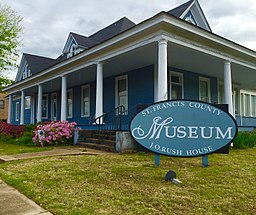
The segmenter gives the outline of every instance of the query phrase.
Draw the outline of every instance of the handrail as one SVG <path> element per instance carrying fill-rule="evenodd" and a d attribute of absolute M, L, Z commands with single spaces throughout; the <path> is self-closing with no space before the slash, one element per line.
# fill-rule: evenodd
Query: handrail
<path fill-rule="evenodd" d="M 108 125 L 108 123 L 111 124 L 109 126 L 113 127 L 117 130 L 120 130 L 121 128 L 121 120 L 119 120 L 119 116 L 125 109 L 125 108 L 122 104 L 111 111 L 103 114 L 100 116 L 94 119 L 95 124 L 99 126 L 99 130 L 102 127 L 107 127 Z M 104 118 L 108 118 L 106 117 L 110 117 L 112 121 L 111 122 L 104 122 Z M 113 130 L 108 128 L 107 130 Z"/>
<path fill-rule="evenodd" d="M 103 131 L 104 130 L 117 130 L 119 131 L 124 130 L 128 130 L 128 126 L 130 121 L 136 114 L 136 113 L 140 111 L 148 105 L 144 104 L 138 104 L 134 106 L 127 110 L 124 109 L 126 108 L 122 105 L 117 107 L 111 111 L 103 114 L 100 116 L 94 119 L 94 124 L 98 126 L 98 129 Z"/>

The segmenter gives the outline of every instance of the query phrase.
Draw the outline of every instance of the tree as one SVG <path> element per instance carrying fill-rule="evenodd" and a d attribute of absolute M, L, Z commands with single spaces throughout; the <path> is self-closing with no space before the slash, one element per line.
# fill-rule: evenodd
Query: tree
<path fill-rule="evenodd" d="M 21 43 L 19 39 L 19 34 L 21 33 L 22 29 L 21 23 L 22 19 L 17 13 L 8 6 L 0 4 L 0 75 L 4 71 L 14 66 L 16 67 L 18 65 L 16 64 L 18 57 L 18 49 Z"/>
<path fill-rule="evenodd" d="M 3 88 L 8 87 L 6 86 L 10 85 L 14 83 L 14 81 L 2 75 L 0 75 L 0 93 L 1 93 Z"/>

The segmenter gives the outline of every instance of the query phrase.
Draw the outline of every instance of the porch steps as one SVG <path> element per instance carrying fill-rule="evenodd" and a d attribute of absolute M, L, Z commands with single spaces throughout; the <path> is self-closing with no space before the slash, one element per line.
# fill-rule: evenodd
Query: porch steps
<path fill-rule="evenodd" d="M 79 142 L 78 144 L 83 147 L 101 150 L 111 152 L 115 152 L 116 150 L 115 145 L 116 147 L 116 132 L 114 131 L 99 131 L 81 130 L 83 131 L 79 131 Z"/>

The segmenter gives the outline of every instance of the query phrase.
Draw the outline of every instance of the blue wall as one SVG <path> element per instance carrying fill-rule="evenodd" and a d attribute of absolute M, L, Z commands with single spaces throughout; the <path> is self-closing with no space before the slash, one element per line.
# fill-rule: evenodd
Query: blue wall
<path fill-rule="evenodd" d="M 105 78 L 103 84 L 103 112 L 106 113 L 112 111 L 115 107 L 115 83 L 116 77 L 127 75 L 128 77 L 128 101 L 129 109 L 140 103 L 145 104 L 152 104 L 154 101 L 154 64 L 149 66 L 126 72 L 117 76 L 113 76 Z M 96 82 L 94 81 L 89 83 L 85 83 L 81 85 L 73 87 L 73 117 L 66 120 L 70 121 L 76 121 L 80 125 L 86 125 L 91 122 L 95 115 L 96 91 Z M 198 100 L 199 96 L 199 77 L 205 77 L 210 79 L 211 85 L 211 100 L 213 103 L 217 103 L 217 78 L 207 76 L 203 76 L 196 73 L 186 71 L 175 68 L 169 68 L 170 71 L 178 72 L 183 74 L 184 98 L 194 100 Z M 90 117 L 81 117 L 81 87 L 88 84 L 90 85 Z M 57 120 L 60 120 L 61 108 L 61 91 L 56 91 L 48 94 L 48 119 L 43 119 L 43 121 L 47 121 L 51 119 L 51 93 L 57 93 Z M 25 110 L 25 124 L 30 123 L 30 110 Z M 15 119 L 15 102 L 21 100 L 15 100 L 13 103 L 13 119 Z M 34 117 L 36 122 L 36 105 L 34 105 Z M 35 104 L 37 104 L 37 98 L 35 98 Z M 12 122 L 17 124 L 20 122 L 16 122 Z M 168 78 L 169 80 L 169 73 Z"/>

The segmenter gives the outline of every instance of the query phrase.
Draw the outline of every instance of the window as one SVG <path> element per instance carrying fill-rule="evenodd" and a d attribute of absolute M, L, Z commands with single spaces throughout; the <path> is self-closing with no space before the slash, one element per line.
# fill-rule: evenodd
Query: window
<path fill-rule="evenodd" d="M 31 107 L 31 97 L 30 96 L 26 96 L 25 99 L 25 109 L 30 109 Z"/>
<path fill-rule="evenodd" d="M 171 72 L 171 77 L 170 79 L 171 83 L 170 88 L 171 86 L 171 94 L 170 99 L 182 99 L 183 97 L 183 74 L 174 72 Z"/>
<path fill-rule="evenodd" d="M 244 115 L 246 116 L 250 116 L 251 114 L 250 115 L 251 110 L 250 99 L 250 95 L 248 94 L 244 94 Z"/>
<path fill-rule="evenodd" d="M 31 76 L 30 70 L 27 64 L 26 67 L 24 69 L 22 76 L 23 79 L 27 79 L 26 78 Z"/>
<path fill-rule="evenodd" d="M 73 93 L 72 89 L 71 89 L 67 91 L 67 118 L 72 118 L 73 112 Z"/>
<path fill-rule="evenodd" d="M 48 117 L 48 95 L 43 95 L 42 98 L 42 118 L 47 119 Z"/>
<path fill-rule="evenodd" d="M 242 104 L 241 106 L 242 110 L 242 114 L 243 116 L 252 117 L 256 117 L 256 94 L 255 92 L 251 92 L 243 91 L 245 92 L 241 92 L 241 100 Z"/>
<path fill-rule="evenodd" d="M 55 93 L 53 93 L 51 97 L 52 101 L 51 99 L 51 119 L 54 121 L 58 120 L 57 119 L 57 94 Z"/>
<path fill-rule="evenodd" d="M 0 100 L 0 109 L 4 109 L 4 100 Z"/>
<path fill-rule="evenodd" d="M 218 103 L 220 104 L 224 104 L 224 84 L 222 83 L 218 83 Z"/>
<path fill-rule="evenodd" d="M 201 77 L 199 79 L 199 100 L 205 102 L 211 102 L 210 93 L 210 79 Z"/>
<path fill-rule="evenodd" d="M 84 86 L 82 86 L 81 91 L 81 115 L 82 117 L 86 117 L 90 116 L 90 86 L 88 85 Z"/>
<path fill-rule="evenodd" d="M 16 112 L 15 119 L 17 121 L 19 121 L 20 110 L 20 106 L 19 102 L 16 102 L 15 111 Z"/>
<path fill-rule="evenodd" d="M 125 110 L 129 109 L 128 108 L 128 78 L 126 74 L 125 76 L 117 77 L 116 80 L 116 107 L 121 106 L 121 105 L 125 107 Z"/>
<path fill-rule="evenodd" d="M 256 95 L 252 95 L 251 98 L 251 102 L 252 112 L 252 116 L 256 116 Z"/>

